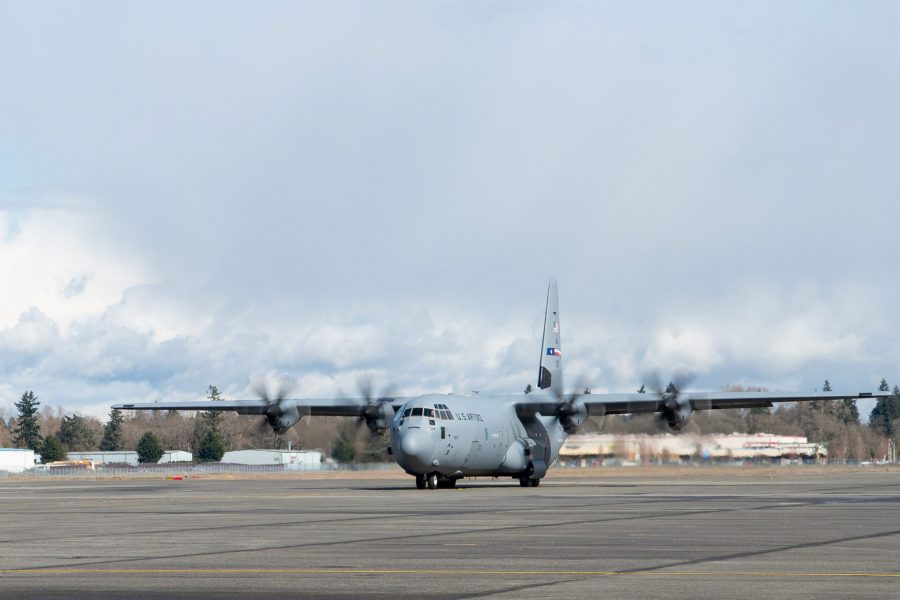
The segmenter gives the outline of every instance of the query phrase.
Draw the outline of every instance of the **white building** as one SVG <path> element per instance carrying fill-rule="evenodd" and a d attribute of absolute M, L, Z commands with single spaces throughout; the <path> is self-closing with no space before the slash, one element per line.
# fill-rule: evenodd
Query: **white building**
<path fill-rule="evenodd" d="M 286 470 L 318 471 L 322 469 L 322 454 L 318 451 L 279 450 L 263 449 L 250 449 L 226 452 L 221 461 L 223 463 L 251 465 L 283 465 Z"/>
<path fill-rule="evenodd" d="M 768 434 L 736 434 L 683 435 L 607 434 L 573 435 L 567 439 L 560 452 L 560 459 L 572 465 L 588 466 L 600 460 L 613 457 L 634 462 L 689 458 L 717 461 L 746 460 L 767 460 L 772 461 L 800 459 L 819 460 L 826 458 L 828 454 L 826 446 L 809 442 L 805 436 L 784 436 Z"/>
<path fill-rule="evenodd" d="M 36 463 L 36 456 L 34 451 L 29 449 L 5 448 L 0 448 L 0 471 L 4 471 L 10 473 L 20 473 L 34 468 Z"/>
<path fill-rule="evenodd" d="M 86 451 L 84 452 L 68 452 L 67 457 L 69 461 L 80 460 L 91 460 L 95 465 L 112 464 L 127 464 L 133 466 L 138 466 L 138 455 L 136 451 Z"/>
<path fill-rule="evenodd" d="M 87 451 L 85 452 L 67 452 L 68 460 L 92 460 L 96 465 L 109 464 L 127 464 L 131 466 L 136 466 L 139 464 L 137 451 Z M 192 462 L 193 458 L 192 453 L 179 450 L 170 450 L 165 452 L 158 462 L 159 464 L 179 462 Z"/>
<path fill-rule="evenodd" d="M 158 462 L 161 464 L 166 463 L 178 463 L 193 462 L 193 456 L 190 452 L 179 450 L 170 450 L 165 452 Z"/>

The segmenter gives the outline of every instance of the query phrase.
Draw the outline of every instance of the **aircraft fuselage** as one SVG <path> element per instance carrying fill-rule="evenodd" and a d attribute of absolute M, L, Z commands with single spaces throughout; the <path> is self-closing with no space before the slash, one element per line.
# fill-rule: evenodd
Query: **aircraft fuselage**
<path fill-rule="evenodd" d="M 408 400 L 396 413 L 391 423 L 391 452 L 401 467 L 410 474 L 419 476 L 436 472 L 448 480 L 468 476 L 504 476 L 541 478 L 555 460 L 567 435 L 555 416 L 518 414 L 515 403 L 522 396 L 500 396 L 478 395 L 468 396 L 431 394 Z"/>

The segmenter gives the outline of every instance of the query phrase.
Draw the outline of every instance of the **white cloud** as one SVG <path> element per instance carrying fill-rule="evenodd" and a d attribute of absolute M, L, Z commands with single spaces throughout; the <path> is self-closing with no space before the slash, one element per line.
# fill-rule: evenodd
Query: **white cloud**
<path fill-rule="evenodd" d="M 65 330 L 75 319 L 98 314 L 117 301 L 129 287 L 148 281 L 150 274 L 140 259 L 130 256 L 125 248 L 114 243 L 102 222 L 84 211 L 61 208 L 38 208 L 15 212 L 0 210 L 0 231 L 6 231 L 6 235 L 0 235 L 0 279 L 4 284 L 4 291 L 0 296 L 0 328 L 12 326 L 29 309 L 36 308 Z"/>
<path fill-rule="evenodd" d="M 716 339 L 696 325 L 684 327 L 676 331 L 668 328 L 664 328 L 655 334 L 647 351 L 645 363 L 649 365 L 656 365 L 657 370 L 661 364 L 674 371 L 685 371 L 707 373 L 722 362 L 722 357 L 716 348 Z"/>

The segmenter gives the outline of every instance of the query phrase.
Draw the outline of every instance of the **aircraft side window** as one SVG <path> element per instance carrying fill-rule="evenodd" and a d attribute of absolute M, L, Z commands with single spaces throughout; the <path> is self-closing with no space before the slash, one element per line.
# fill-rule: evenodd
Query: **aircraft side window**
<path fill-rule="evenodd" d="M 442 410 L 440 415 L 442 419 L 449 420 L 449 412 L 445 410 Z"/>
<path fill-rule="evenodd" d="M 411 412 L 412 409 L 405 409 L 402 416 L 405 418 L 409 416 L 410 416 Z"/>
<path fill-rule="evenodd" d="M 424 411 L 424 416 L 432 418 L 434 417 L 434 409 L 429 408 L 425 408 Z"/>
<path fill-rule="evenodd" d="M 429 425 L 435 425 L 435 420 L 431 419 L 429 419 Z"/>
<path fill-rule="evenodd" d="M 453 415 L 451 411 L 447 411 L 447 417 L 449 420 L 453 420 L 454 419 Z"/>
<path fill-rule="evenodd" d="M 423 412 L 423 410 L 421 407 L 417 407 L 412 409 L 411 416 L 422 416 Z"/>

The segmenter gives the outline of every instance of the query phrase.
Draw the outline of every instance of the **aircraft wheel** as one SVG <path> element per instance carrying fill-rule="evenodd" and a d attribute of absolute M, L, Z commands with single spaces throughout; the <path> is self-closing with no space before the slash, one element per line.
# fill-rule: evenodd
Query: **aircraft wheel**
<path fill-rule="evenodd" d="M 426 488 L 426 477 L 423 475 L 416 475 L 415 478 L 416 484 L 416 488 L 420 490 L 422 490 Z"/>
<path fill-rule="evenodd" d="M 438 473 L 432 473 L 427 476 L 426 480 L 428 489 L 432 490 L 437 489 L 438 485 Z"/>
<path fill-rule="evenodd" d="M 540 484 L 541 479 L 531 479 L 530 482 L 530 486 L 533 487 L 538 487 Z"/>
<path fill-rule="evenodd" d="M 521 487 L 529 487 L 530 485 L 530 481 L 531 481 L 529 477 L 524 475 L 519 477 L 519 482 Z"/>
<path fill-rule="evenodd" d="M 438 484 L 438 488 L 443 489 L 451 489 L 456 487 L 457 478 L 440 478 Z"/>

